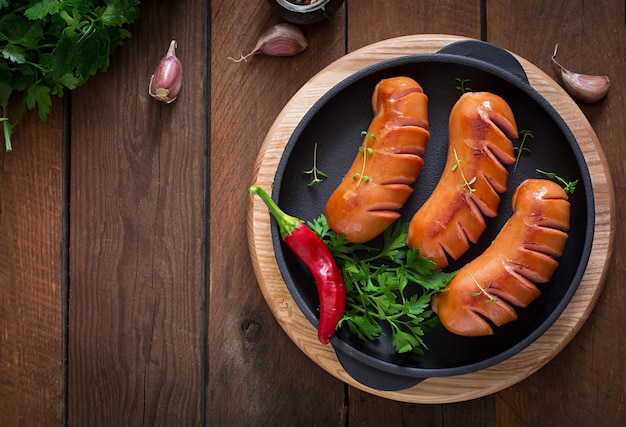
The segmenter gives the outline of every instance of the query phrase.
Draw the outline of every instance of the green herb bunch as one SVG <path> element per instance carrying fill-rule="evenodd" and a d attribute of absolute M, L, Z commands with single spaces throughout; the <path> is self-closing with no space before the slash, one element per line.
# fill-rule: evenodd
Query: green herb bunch
<path fill-rule="evenodd" d="M 36 107 L 41 121 L 46 122 L 54 94 L 61 97 L 66 89 L 72 90 L 82 85 L 92 75 L 99 71 L 106 71 L 109 64 L 109 55 L 131 34 L 123 26 L 131 23 L 139 18 L 139 0 L 20 0 L 0 0 L 0 105 L 4 139 L 7 152 L 11 150 L 11 133 L 26 108 L 30 110 Z M 13 118 L 9 117 L 9 102 L 12 94 L 22 94 L 17 115 Z"/>
<path fill-rule="evenodd" d="M 418 249 L 409 249 L 406 245 L 408 225 L 397 222 L 383 233 L 381 248 L 359 244 L 352 244 L 346 241 L 345 237 L 330 230 L 325 217 L 322 215 L 308 224 L 328 246 L 343 273 L 347 289 L 346 311 L 338 326 L 346 325 L 351 334 L 365 341 L 375 340 L 385 333 L 382 325 L 386 323 L 391 331 L 391 343 L 398 353 L 414 352 L 421 355 L 427 347 L 422 338 L 427 331 L 438 324 L 438 318 L 429 307 L 432 294 L 442 291 L 455 274 L 434 269 L 434 263 L 419 254 Z"/>

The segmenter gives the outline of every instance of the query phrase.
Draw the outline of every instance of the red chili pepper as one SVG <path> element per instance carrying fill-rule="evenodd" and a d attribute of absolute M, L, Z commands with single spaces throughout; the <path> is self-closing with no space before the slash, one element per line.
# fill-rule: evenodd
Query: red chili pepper
<path fill-rule="evenodd" d="M 249 188 L 249 193 L 258 195 L 268 207 L 270 212 L 277 222 L 281 236 L 287 245 L 297 257 L 301 261 L 306 265 L 313 275 L 317 288 L 320 301 L 320 313 L 318 329 L 318 337 L 321 343 L 328 344 L 329 338 L 335 333 L 338 323 L 344 314 L 346 299 L 346 291 L 343 276 L 327 245 L 301 220 L 283 212 L 263 189 L 254 185 Z"/>

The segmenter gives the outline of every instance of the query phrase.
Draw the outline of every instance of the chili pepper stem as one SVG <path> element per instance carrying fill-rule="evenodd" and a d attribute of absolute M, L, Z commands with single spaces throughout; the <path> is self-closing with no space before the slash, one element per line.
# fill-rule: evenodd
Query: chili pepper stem
<path fill-rule="evenodd" d="M 289 215 L 282 211 L 266 192 L 260 187 L 256 185 L 252 185 L 249 189 L 249 194 L 259 196 L 268 208 L 270 212 L 275 219 L 279 227 L 279 230 L 282 238 L 292 234 L 302 222 L 300 219 Z"/>

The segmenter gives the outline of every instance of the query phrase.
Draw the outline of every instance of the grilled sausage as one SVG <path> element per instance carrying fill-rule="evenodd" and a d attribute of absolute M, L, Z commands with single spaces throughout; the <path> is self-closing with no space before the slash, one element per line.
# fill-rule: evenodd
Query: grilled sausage
<path fill-rule="evenodd" d="M 419 248 L 421 255 L 435 262 L 436 268 L 445 268 L 448 264 L 446 253 L 456 260 L 469 249 L 469 241 L 476 243 L 486 227 L 484 216 L 496 217 L 500 202 L 500 194 L 507 190 L 508 173 L 504 165 L 515 162 L 513 144 L 509 138 L 517 138 L 518 134 L 514 116 L 508 104 L 499 96 L 486 92 L 470 92 L 461 96 L 452 109 L 449 119 L 449 147 L 444 171 L 432 194 L 414 215 L 410 223 L 407 241 L 408 247 Z"/>
<path fill-rule="evenodd" d="M 567 238 L 570 216 L 570 205 L 567 194 L 559 185 L 552 181 L 541 179 L 527 179 L 517 188 L 513 196 L 512 205 L 514 213 L 488 248 L 479 256 L 461 268 L 447 286 L 447 290 L 433 296 L 432 305 L 444 327 L 455 334 L 466 336 L 478 336 L 493 334 L 492 324 L 498 326 L 517 319 L 517 314 L 511 305 L 525 307 L 541 295 L 534 283 L 547 283 L 559 265 L 556 259 L 562 255 Z"/>
<path fill-rule="evenodd" d="M 360 243 L 368 241 L 379 235 L 401 215 L 397 211 L 403 206 L 413 190 L 410 185 L 415 181 L 424 163 L 422 156 L 429 138 L 427 106 L 428 100 L 420 85 L 409 77 L 395 77 L 379 81 L 372 95 L 372 106 L 374 115 L 355 160 L 340 184 L 328 200 L 324 212 L 331 229 L 340 234 L 345 234 L 347 240 L 354 243 Z"/>

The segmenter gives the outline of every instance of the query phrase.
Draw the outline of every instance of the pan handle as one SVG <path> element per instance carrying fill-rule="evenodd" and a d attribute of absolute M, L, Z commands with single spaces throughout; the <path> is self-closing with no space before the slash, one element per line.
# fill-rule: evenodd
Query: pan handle
<path fill-rule="evenodd" d="M 362 356 L 355 352 L 353 354 L 351 347 L 347 346 L 335 345 L 331 337 L 331 342 L 340 363 L 345 370 L 353 379 L 366 386 L 377 390 L 386 391 L 397 391 L 407 389 L 420 383 L 427 378 L 418 378 L 388 371 L 380 370 L 358 359 Z"/>
<path fill-rule="evenodd" d="M 522 66 L 519 62 L 510 52 L 503 48 L 487 42 L 476 40 L 462 40 L 448 45 L 437 52 L 440 54 L 447 54 L 470 58 L 484 62 L 490 66 L 494 66 L 503 70 L 509 73 L 518 80 L 527 85 L 530 85 L 526 74 Z"/>

